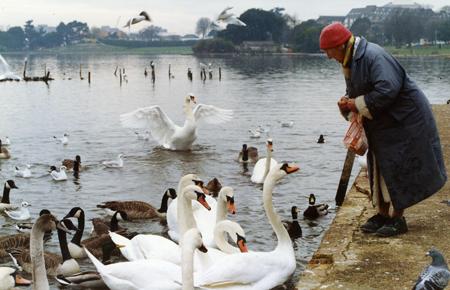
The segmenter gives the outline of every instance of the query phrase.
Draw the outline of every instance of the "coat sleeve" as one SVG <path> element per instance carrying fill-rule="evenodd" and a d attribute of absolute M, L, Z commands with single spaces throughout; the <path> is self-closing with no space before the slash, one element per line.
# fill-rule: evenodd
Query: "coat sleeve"
<path fill-rule="evenodd" d="M 369 68 L 370 80 L 369 80 L 373 88 L 369 93 L 364 96 L 364 100 L 371 115 L 375 118 L 381 113 L 390 107 L 395 101 L 399 93 L 402 88 L 405 75 L 403 68 L 399 65 L 393 57 L 384 53 L 376 56 Z"/>

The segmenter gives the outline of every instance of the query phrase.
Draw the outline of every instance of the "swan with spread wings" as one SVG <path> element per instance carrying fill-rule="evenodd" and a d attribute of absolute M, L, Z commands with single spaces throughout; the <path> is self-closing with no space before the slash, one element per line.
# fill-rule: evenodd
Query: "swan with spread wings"
<path fill-rule="evenodd" d="M 176 125 L 163 111 L 158 105 L 148 107 L 140 108 L 134 111 L 120 115 L 121 125 L 130 128 L 150 128 L 152 137 L 161 145 L 165 148 L 172 150 L 190 150 L 197 137 L 197 126 L 199 122 L 203 122 L 213 124 L 220 124 L 232 119 L 233 111 L 216 107 L 212 105 L 199 104 L 195 106 L 196 102 L 196 98 L 193 94 L 189 94 L 185 99 L 183 108 L 186 118 L 183 126 Z"/>

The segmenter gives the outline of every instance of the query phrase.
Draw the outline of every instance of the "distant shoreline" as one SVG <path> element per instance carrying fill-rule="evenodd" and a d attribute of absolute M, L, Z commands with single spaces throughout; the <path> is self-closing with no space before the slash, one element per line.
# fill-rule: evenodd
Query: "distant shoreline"
<path fill-rule="evenodd" d="M 30 55 L 72 54 L 117 54 L 158 55 L 193 55 L 192 46 L 151 47 L 129 48 L 107 45 L 99 43 L 85 43 L 83 44 L 77 44 L 69 46 L 31 51 L 8 51 L 0 52 L 0 54 L 7 55 L 21 55 L 25 54 Z M 436 46 L 405 48 L 397 48 L 389 46 L 385 47 L 385 49 L 395 56 L 406 57 L 450 57 L 450 46 L 444 46 L 440 48 Z M 231 55 L 318 55 L 321 53 L 257 53 L 259 52 L 249 53 L 225 53 L 201 54 L 204 55 L 212 56 Z"/>

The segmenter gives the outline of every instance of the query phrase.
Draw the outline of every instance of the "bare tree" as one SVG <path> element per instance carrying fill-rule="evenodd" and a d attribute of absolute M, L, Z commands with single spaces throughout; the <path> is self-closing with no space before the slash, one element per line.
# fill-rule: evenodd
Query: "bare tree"
<path fill-rule="evenodd" d="M 210 19 L 206 17 L 203 17 L 199 19 L 196 24 L 196 34 L 201 35 L 203 39 L 208 32 L 210 28 L 211 22 L 211 20 Z"/>

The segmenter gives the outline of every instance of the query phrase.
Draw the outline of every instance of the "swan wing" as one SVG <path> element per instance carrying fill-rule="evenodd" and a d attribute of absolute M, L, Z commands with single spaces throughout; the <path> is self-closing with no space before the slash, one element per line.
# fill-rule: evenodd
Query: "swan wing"
<path fill-rule="evenodd" d="M 251 177 L 251 181 L 254 183 L 263 183 L 264 181 L 264 177 L 266 162 L 266 158 L 262 158 L 258 160 L 254 167 L 253 172 Z M 275 159 L 271 158 L 270 163 L 270 169 L 271 169 L 277 166 L 278 163 L 277 162 Z"/>
<path fill-rule="evenodd" d="M 226 8 L 221 12 L 217 18 L 217 20 L 221 20 L 223 21 L 227 19 L 228 18 L 234 14 L 230 13 L 226 13 L 234 7 L 228 7 Z"/>
<path fill-rule="evenodd" d="M 151 260 L 155 259 L 164 260 L 172 263 L 177 265 L 181 265 L 181 253 L 179 245 L 168 239 L 161 236 L 155 235 L 141 235 L 143 234 L 135 236 L 132 240 L 132 245 L 140 251 L 145 259 Z"/>
<path fill-rule="evenodd" d="M 216 124 L 218 124 L 226 122 L 231 120 L 233 115 L 233 111 L 231 110 L 219 108 L 215 106 L 211 105 L 199 104 L 200 105 L 196 106 L 193 112 L 196 121 L 203 121 L 207 123 Z"/>
<path fill-rule="evenodd" d="M 179 127 L 173 123 L 171 119 L 164 113 L 160 107 L 156 105 L 148 107 L 140 108 L 134 111 L 127 113 L 121 115 L 120 118 L 122 126 L 130 128 L 146 128 L 150 127 L 152 136 L 161 144 L 165 144 L 175 132 Z"/>
<path fill-rule="evenodd" d="M 169 229 L 168 234 L 173 241 L 178 242 L 179 240 L 178 230 L 177 213 L 177 206 L 178 198 L 175 198 L 169 205 L 166 215 L 167 224 Z"/>

